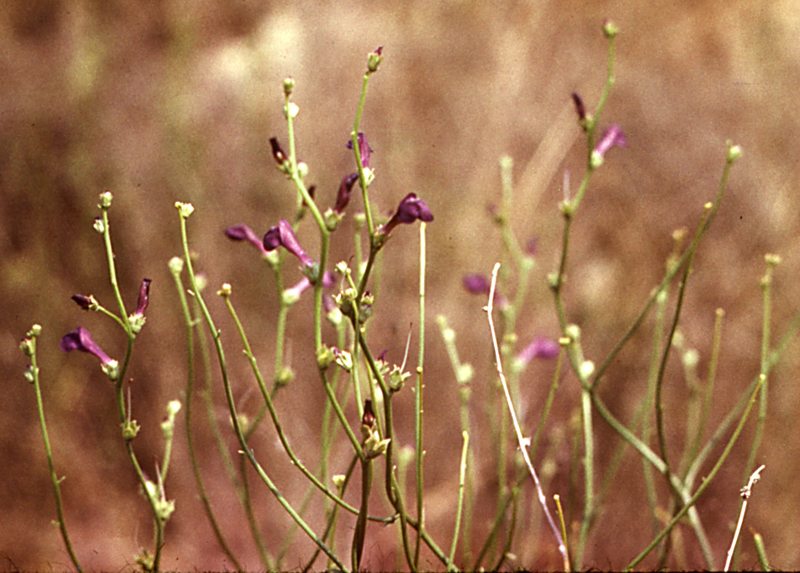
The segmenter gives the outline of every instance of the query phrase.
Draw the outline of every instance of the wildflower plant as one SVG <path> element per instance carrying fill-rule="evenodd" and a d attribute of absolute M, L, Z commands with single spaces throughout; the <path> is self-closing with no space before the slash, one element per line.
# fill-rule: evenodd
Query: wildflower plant
<path fill-rule="evenodd" d="M 500 199 L 493 216 L 502 245 L 494 269 L 473 269 L 463 276 L 463 287 L 487 313 L 486 338 L 495 372 L 488 379 L 460 354 L 456 332 L 443 314 L 435 320 L 450 364 L 459 401 L 459 463 L 454 473 L 452 533 L 445 535 L 426 521 L 425 437 L 427 225 L 439 223 L 421 188 L 397 197 L 382 189 L 376 201 L 369 191 L 381 182 L 373 149 L 362 126 L 368 86 L 384 60 L 382 46 L 369 53 L 347 147 L 354 163 L 342 176 L 333 201 L 311 186 L 311 166 L 299 160 L 295 124 L 302 116 L 291 77 L 283 81 L 285 133 L 269 138 L 272 157 L 295 201 L 295 211 L 258 230 L 234 221 L 223 233 L 231 241 L 249 244 L 266 264 L 278 302 L 271 373 L 261 367 L 245 321 L 236 309 L 236 287 L 227 281 L 212 289 L 199 269 L 203 260 L 191 250 L 192 223 L 202 216 L 191 203 L 175 201 L 181 253 L 167 262 L 185 331 L 186 383 L 182 401 L 170 400 L 162 423 L 163 457 L 151 470 L 142 465 L 134 447 L 141 426 L 133 417 L 129 372 L 136 340 L 158 316 L 147 316 L 152 280 L 141 279 L 135 310 L 129 313 L 118 281 L 110 231 L 111 192 L 102 192 L 94 228 L 101 235 L 114 300 L 109 307 L 90 293 L 71 297 L 79 308 L 110 319 L 124 336 L 122 349 L 113 338 L 96 341 L 83 325 L 61 337 L 62 351 L 92 354 L 111 385 L 123 445 L 153 519 L 153 548 L 141 550 L 134 558 L 144 571 L 159 571 L 168 521 L 179 508 L 167 493 L 167 477 L 180 470 L 170 463 L 182 411 L 188 457 L 199 499 L 219 548 L 235 571 L 252 569 L 231 540 L 238 532 L 225 530 L 208 489 L 208 470 L 202 467 L 194 427 L 202 422 L 209 426 L 221 464 L 247 520 L 246 528 L 265 571 L 299 567 L 286 557 L 298 534 L 307 537 L 315 549 L 304 556 L 303 569 L 361 570 L 368 567 L 369 540 L 380 526 L 396 530 L 398 569 L 495 570 L 530 566 L 515 562 L 517 549 L 545 537 L 548 541 L 533 548 L 567 571 L 587 568 L 587 545 L 603 514 L 603 503 L 626 448 L 640 456 L 654 531 L 652 540 L 625 565 L 632 570 L 657 549 L 656 566 L 663 566 L 671 550 L 669 538 L 679 521 L 686 519 L 705 559 L 698 567 L 713 569 L 719 564 L 696 504 L 731 454 L 757 401 L 760 410 L 745 474 L 750 476 L 726 568 L 731 564 L 750 492 L 763 467 L 755 465 L 764 429 L 769 374 L 800 326 L 796 318 L 776 345 L 771 340 L 771 292 L 778 256 L 769 254 L 763 280 L 763 338 L 759 374 L 704 444 L 701 438 L 712 424 L 709 409 L 725 313 L 717 312 L 705 390 L 692 400 L 686 442 L 679 460 L 669 446 L 663 394 L 668 357 L 679 351 L 687 381 L 700 388 L 697 351 L 680 335 L 679 323 L 695 256 L 721 204 L 741 147 L 728 143 L 717 193 L 704 205 L 687 246 L 685 233 L 675 235 L 675 248 L 661 280 L 606 357 L 591 357 L 584 339 L 589 331 L 571 308 L 566 290 L 574 228 L 594 174 L 607 166 L 630 144 L 621 124 L 605 122 L 605 107 L 615 81 L 616 25 L 607 21 L 602 28 L 608 44 L 607 78 L 595 107 L 575 92 L 571 96 L 585 141 L 585 166 L 576 194 L 561 201 L 562 234 L 555 271 L 542 276 L 535 238 L 519 237 L 510 223 L 514 207 L 513 159 L 500 157 Z M 371 334 L 373 324 L 383 317 L 376 307 L 375 276 L 383 259 L 414 243 L 418 251 L 418 306 L 415 360 L 407 347 L 401 364 L 391 362 Z M 619 354 L 643 329 L 652 310 L 655 316 L 646 396 L 632 421 L 623 421 L 611 411 L 598 391 Z M 543 447 L 561 383 L 577 383 L 575 454 L 563 470 L 582 477 L 579 495 L 557 493 L 553 466 L 567 458 Z M 317 459 L 307 461 L 292 445 L 293 430 L 276 405 L 284 393 L 317 392 L 325 395 Z M 34 325 L 20 345 L 30 364 L 24 375 L 34 386 L 60 530 L 74 568 L 82 570 L 67 530 L 60 487 L 44 417 L 36 349 L 42 326 Z M 289 314 L 302 297 L 312 298 L 311 312 L 293 317 L 313 334 L 313 345 L 297 359 L 314 366 L 316 383 L 304 378 L 302 390 L 291 382 L 308 371 L 294 368 L 286 345 Z M 558 330 L 523 339 L 520 324 L 531 303 L 531 282 L 547 282 Z M 253 440 L 256 433 L 273 435 L 307 489 L 300 501 L 290 496 Z M 523 376 L 536 360 L 550 371 L 550 386 L 533 425 L 523 408 Z M 242 353 L 261 401 L 257 414 L 248 416 L 232 385 L 231 347 Z M 254 507 L 256 485 L 269 491 L 283 512 L 269 516 L 293 524 L 282 540 L 266 539 Z M 596 424 L 601 421 L 621 438 L 621 445 L 599 480 Z M 330 244 L 344 233 L 343 218 L 355 219 L 352 258 L 333 261 Z M 211 387 L 218 381 L 223 390 L 229 425 L 237 441 L 237 454 L 228 450 Z M 491 451 L 475 449 L 475 414 L 482 409 L 489 411 Z M 233 329 L 223 332 L 208 303 L 212 291 L 220 298 Z M 402 403 L 413 410 L 413 437 L 398 431 L 397 413 Z M 532 513 L 523 500 L 530 481 L 542 514 Z M 496 484 L 497 495 L 489 500 L 481 498 L 480 479 Z M 475 404 L 472 390 L 479 384 L 489 389 L 487 404 Z M 476 515 L 494 501 L 491 521 L 485 529 Z M 289 287 L 286 274 L 297 269 L 302 277 Z M 206 417 L 196 417 L 197 394 L 202 398 Z M 312 514 L 312 499 L 323 500 L 321 514 Z M 537 519 L 547 526 L 546 537 L 536 533 Z M 488 480 L 476 469 L 492 466 Z M 206 384 L 200 393 L 195 386 L 201 375 Z M 669 297 L 675 298 L 671 317 L 667 312 Z M 763 540 L 756 541 L 766 564 Z M 668 500 L 659 499 L 658 480 Z M 312 253 L 302 245 L 319 245 Z"/>

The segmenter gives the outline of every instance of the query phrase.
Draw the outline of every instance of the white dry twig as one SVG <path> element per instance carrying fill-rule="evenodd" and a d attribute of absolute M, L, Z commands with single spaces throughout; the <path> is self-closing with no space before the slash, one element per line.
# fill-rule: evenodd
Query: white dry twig
<path fill-rule="evenodd" d="M 488 320 L 495 357 L 497 372 L 501 382 L 520 450 L 535 485 L 539 502 L 542 507 L 550 528 L 557 542 L 559 551 L 562 557 L 565 571 L 570 571 L 570 564 L 568 552 L 560 531 L 549 510 L 547 503 L 539 478 L 530 458 L 527 447 L 531 441 L 523 436 L 511 397 L 503 369 L 500 351 L 492 314 L 495 289 L 500 263 L 498 262 L 493 266 L 488 302 L 484 309 L 487 313 Z"/>
<path fill-rule="evenodd" d="M 765 465 L 760 465 L 751 475 L 747 483 L 740 491 L 740 495 L 743 500 L 738 521 L 730 547 L 728 551 L 724 569 L 725 572 L 729 571 L 730 565 L 733 557 L 740 533 L 746 511 L 749 498 L 752 492 L 753 486 L 758 482 L 765 467 Z"/>

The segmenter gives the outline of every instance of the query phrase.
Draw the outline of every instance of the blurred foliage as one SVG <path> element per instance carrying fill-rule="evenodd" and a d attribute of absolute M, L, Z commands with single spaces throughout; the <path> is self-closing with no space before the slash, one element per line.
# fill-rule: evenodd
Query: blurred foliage
<path fill-rule="evenodd" d="M 323 206 L 333 202 L 340 177 L 351 170 L 352 158 L 346 148 L 366 53 L 384 44 L 385 61 L 370 87 L 364 124 L 375 152 L 374 200 L 387 212 L 410 190 L 425 196 L 437 218 L 429 228 L 429 310 L 447 314 L 464 351 L 478 366 L 476 405 L 485 398 L 492 375 L 480 301 L 460 291 L 461 273 L 489 271 L 500 249 L 486 208 L 499 200 L 499 155 L 514 157 L 517 194 L 514 224 L 522 237 L 539 237 L 532 305 L 521 318 L 520 337 L 557 334 L 552 304 L 544 278 L 557 261 L 561 222 L 556 209 L 564 169 L 579 173 L 584 153 L 568 95 L 576 89 L 593 105 L 604 77 L 605 47 L 599 24 L 607 15 L 619 23 L 618 81 L 605 118 L 623 124 L 630 145 L 597 174 L 575 225 L 567 293 L 571 321 L 581 324 L 588 358 L 604 356 L 661 274 L 673 229 L 696 222 L 703 203 L 713 195 L 728 137 L 745 148 L 729 194 L 697 258 L 681 330 L 707 365 L 715 307 L 728 312 L 713 417 L 718 420 L 758 370 L 762 254 L 778 251 L 785 261 L 776 273 L 776 334 L 800 303 L 800 287 L 790 279 L 800 271 L 797 182 L 800 142 L 795 101 L 800 74 L 800 5 L 794 0 L 678 3 L 604 2 L 282 2 L 9 0 L 0 7 L 0 317 L 0 366 L 7 385 L 0 418 L 0 455 L 6 471 L 0 481 L 2 562 L 27 569 L 66 566 L 66 557 L 50 521 L 53 512 L 30 389 L 24 381 L 17 341 L 35 320 L 45 327 L 40 347 L 46 405 L 75 544 L 90 568 L 116 569 L 150 538 L 147 517 L 118 438 L 111 388 L 90 361 L 57 350 L 58 337 L 79 323 L 90 327 L 109 353 L 122 352 L 124 340 L 97 316 L 84 314 L 68 300 L 77 291 L 111 301 L 100 242 L 91 227 L 98 192 L 113 191 L 112 231 L 123 288 L 132 303 L 142 276 L 154 279 L 150 320 L 133 357 L 133 413 L 145 427 L 136 445 L 143 460 L 157 459 L 163 405 L 180 394 L 185 380 L 183 333 L 166 263 L 179 249 L 174 200 L 193 201 L 193 246 L 214 290 L 223 280 L 233 282 L 240 309 L 268 364 L 276 303 L 269 277 L 251 251 L 222 237 L 224 226 L 245 221 L 260 233 L 292 209 L 294 196 L 269 156 L 268 137 L 284 137 L 280 81 L 291 74 L 297 81 L 299 155 L 309 166 Z M 770 547 L 770 560 L 779 568 L 799 565 L 797 460 L 788 437 L 798 435 L 797 359 L 789 354 L 774 377 L 770 417 L 760 460 L 767 468 L 748 515 Z M 428 353 L 429 523 L 434 533 L 449 534 L 460 443 L 438 436 L 455 436 L 457 391 L 432 320 Z M 643 499 L 640 462 L 630 453 L 602 520 L 590 539 L 586 562 L 601 567 L 626 561 L 649 539 L 635 518 Z M 382 292 L 371 337 L 398 362 L 415 312 L 416 266 L 410 231 L 387 245 Z M 168 529 L 165 568 L 222 567 L 180 446 L 169 486 L 178 504 Z M 314 460 L 320 400 L 302 304 L 291 313 L 292 356 L 299 375 L 279 403 L 301 457 Z M 723 555 L 736 514 L 745 443 L 699 507 L 716 552 Z M 611 370 L 602 394 L 620 415 L 641 396 L 649 352 L 641 336 Z M 274 462 L 276 479 L 296 499 L 303 487 L 267 433 L 256 447 Z M 686 391 L 677 363 L 669 370 L 667 408 L 678 447 Z M 567 379 L 557 401 L 551 440 L 556 446 L 577 403 L 578 385 Z M 530 370 L 524 392 L 530 426 L 546 393 L 547 367 Z M 285 531 L 288 523 L 270 497 L 260 496 L 260 516 L 269 536 Z M 520 555 L 524 566 L 554 568 L 555 550 L 532 546 Z M 244 361 L 232 366 L 245 410 L 257 402 Z M 568 446 L 556 452 L 555 489 L 566 493 Z M 368 545 L 367 568 L 392 568 L 394 557 Z M 606 427 L 597 425 L 600 461 L 618 441 Z M 230 496 L 224 477 L 209 470 L 212 497 Z M 411 437 L 411 399 L 399 414 L 401 433 Z M 242 529 L 237 506 L 222 516 L 224 528 Z M 351 256 L 351 244 L 337 236 L 333 261 Z M 689 565 L 700 561 L 690 536 L 684 536 Z M 476 451 L 490 464 L 491 445 L 483 435 Z M 741 565 L 756 566 L 755 550 L 745 545 Z M 493 504 L 496 485 L 485 483 L 481 499 Z M 248 538 L 233 543 L 254 564 Z M 296 542 L 297 559 L 310 550 L 306 540 Z M 374 542 L 394 538 L 378 530 Z"/>

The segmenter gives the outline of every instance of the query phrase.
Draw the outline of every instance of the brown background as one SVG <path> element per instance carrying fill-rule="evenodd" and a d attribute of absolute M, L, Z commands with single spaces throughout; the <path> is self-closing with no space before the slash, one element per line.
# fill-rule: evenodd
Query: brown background
<path fill-rule="evenodd" d="M 145 427 L 135 446 L 150 470 L 162 447 L 158 427 L 166 400 L 179 397 L 185 382 L 183 334 L 166 262 L 180 250 L 174 200 L 192 201 L 197 209 L 190 223 L 194 248 L 213 288 L 229 280 L 264 365 L 271 364 L 275 295 L 254 251 L 223 239 L 224 226 L 245 221 L 260 233 L 292 209 L 293 194 L 269 156 L 268 137 L 286 135 L 280 110 L 282 78 L 291 74 L 297 81 L 299 154 L 309 163 L 322 205 L 332 204 L 339 179 L 353 167 L 344 143 L 348 139 L 367 51 L 384 44 L 386 60 L 370 85 L 364 124 L 375 152 L 374 200 L 386 213 L 410 190 L 425 196 L 437 218 L 429 227 L 429 307 L 427 408 L 429 525 L 442 545 L 448 545 L 452 522 L 458 450 L 457 391 L 432 317 L 445 312 L 458 332 L 461 351 L 476 365 L 475 440 L 482 476 L 492 476 L 493 460 L 484 402 L 492 379 L 482 302 L 461 292 L 462 273 L 490 270 L 500 249 L 485 207 L 499 200 L 498 156 L 512 155 L 517 189 L 514 225 L 521 238 L 539 237 L 534 286 L 519 326 L 520 340 L 557 333 L 545 276 L 557 263 L 561 222 L 556 210 L 564 168 L 580 178 L 583 148 L 568 95 L 575 89 L 593 106 L 605 76 L 605 45 L 599 25 L 607 15 L 619 23 L 618 81 L 604 118 L 624 125 L 630 147 L 611 152 L 576 220 L 567 296 L 570 319 L 582 326 L 587 357 L 600 360 L 633 317 L 660 275 L 674 228 L 693 225 L 716 186 L 728 137 L 745 148 L 724 205 L 696 260 L 681 330 L 701 355 L 700 373 L 706 370 L 715 307 L 728 313 L 712 420 L 717 423 L 758 370 L 763 254 L 777 251 L 785 260 L 776 273 L 775 331 L 778 336 L 800 304 L 797 183 L 800 5 L 796 2 L 281 2 L 63 2 L 35 0 L 6 2 L 0 10 L 0 302 L 0 370 L 5 381 L 0 420 L 0 562 L 4 568 L 61 569 L 69 564 L 51 520 L 54 515 L 31 389 L 21 377 L 25 362 L 15 345 L 34 320 L 44 325 L 41 347 L 44 392 L 59 473 L 63 475 L 67 514 L 79 555 L 88 567 L 116 570 L 132 564 L 133 553 L 150 544 L 150 521 L 118 437 L 112 391 L 92 360 L 57 350 L 58 337 L 78 324 L 87 326 L 112 356 L 122 355 L 125 340 L 100 317 L 80 313 L 68 296 L 89 291 L 111 306 L 100 241 L 91 227 L 98 192 L 110 188 L 115 196 L 111 217 L 122 286 L 131 306 L 141 277 L 153 278 L 152 306 L 134 356 L 134 414 Z M 768 465 L 745 523 L 763 534 L 776 567 L 798 568 L 797 362 L 794 344 L 771 380 L 769 421 L 759 461 Z M 640 460 L 629 453 L 589 543 L 586 565 L 620 568 L 650 540 Z M 373 343 L 399 362 L 410 323 L 416 323 L 416 230 L 402 228 L 386 248 L 382 292 L 371 333 Z M 168 491 L 178 510 L 169 524 L 163 566 L 180 569 L 225 567 L 196 499 L 180 426 Z M 304 459 L 316 461 L 321 390 L 313 368 L 307 301 L 292 312 L 291 351 L 298 378 L 279 401 L 293 443 Z M 734 521 L 752 425 L 699 508 L 721 565 Z M 624 420 L 641 398 L 649 355 L 647 334 L 621 354 L 604 385 L 603 397 Z M 204 448 L 204 465 L 214 499 L 235 547 L 250 568 L 259 566 L 239 508 L 214 455 Z M 558 445 L 578 404 L 577 383 L 570 377 L 563 382 L 547 438 L 556 469 L 552 490 L 568 494 L 569 439 Z M 549 537 L 531 533 L 541 515 L 534 509 L 514 546 L 522 567 L 558 567 Z M 684 436 L 685 386 L 676 360 L 666 376 L 669 437 L 677 456 Z M 299 501 L 305 486 L 280 455 L 272 432 L 266 429 L 257 446 L 290 499 Z M 536 364 L 522 379 L 530 428 L 543 401 L 552 364 Z M 394 532 L 372 527 L 364 565 L 374 569 L 394 567 Z M 242 408 L 256 409 L 255 387 L 232 339 L 227 340 Z M 278 538 L 289 522 L 265 490 L 256 499 L 268 538 Z M 689 529 L 670 566 L 703 566 Z M 412 393 L 398 396 L 400 441 L 411 443 Z M 618 440 L 598 418 L 598 465 L 603 469 Z M 310 543 L 299 537 L 286 566 L 298 566 L 310 552 Z M 480 491 L 480 504 L 488 516 L 497 486 L 488 477 Z M 337 235 L 334 260 L 349 257 L 351 241 Z M 741 566 L 755 566 L 750 534 L 746 532 Z M 212 308 L 227 333 L 233 328 L 215 299 Z M 301 238 L 314 253 L 314 234 L 308 226 Z M 567 511 L 580 518 L 580 490 Z M 473 529 L 483 534 L 489 517 L 478 516 Z"/>

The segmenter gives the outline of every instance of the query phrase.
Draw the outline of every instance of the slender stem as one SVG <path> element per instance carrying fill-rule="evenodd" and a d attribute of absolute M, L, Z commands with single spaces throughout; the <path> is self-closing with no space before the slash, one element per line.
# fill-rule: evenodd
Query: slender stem
<path fill-rule="evenodd" d="M 352 557 L 353 571 L 357 572 L 361 570 L 361 563 L 366 535 L 366 530 L 368 515 L 368 506 L 372 483 L 372 459 L 367 458 L 361 460 L 362 472 L 361 504 L 356 523 L 353 540 Z"/>
<path fill-rule="evenodd" d="M 725 565 L 723 571 L 729 571 L 731 563 L 736 547 L 746 512 L 748 503 L 754 484 L 760 479 L 760 475 L 765 466 L 761 465 L 752 473 L 747 483 L 741 491 L 742 502 L 738 520 L 731 544 L 727 553 Z"/>
<path fill-rule="evenodd" d="M 584 442 L 584 455 L 583 459 L 584 473 L 584 506 L 578 542 L 575 552 L 574 563 L 576 569 L 581 570 L 584 552 L 591 525 L 594 518 L 595 508 L 594 483 L 594 448 L 591 395 L 588 390 L 582 388 L 581 397 L 581 414 Z"/>
<path fill-rule="evenodd" d="M 493 302 L 498 272 L 500 267 L 500 263 L 495 263 L 492 273 L 492 280 L 486 309 L 495 356 L 497 372 L 502 384 L 509 412 L 511 416 L 519 447 L 534 483 L 539 500 L 562 557 L 565 571 L 570 568 L 568 554 L 559 530 L 552 517 L 536 471 L 529 456 L 525 439 L 522 434 L 503 371 L 501 356 L 492 314 L 493 308 Z"/>
<path fill-rule="evenodd" d="M 569 546 L 568 543 L 567 530 L 564 513 L 561 502 L 560 495 L 555 493 L 553 497 L 556 507 L 556 511 L 559 519 L 559 523 L 562 535 L 564 542 L 568 550 Z M 569 569 L 564 572 L 569 573 Z"/>
<path fill-rule="evenodd" d="M 649 545 L 641 552 L 626 566 L 626 570 L 632 570 L 649 554 L 674 527 L 697 501 L 710 485 L 731 452 L 743 429 L 755 402 L 758 393 L 764 382 L 764 377 L 760 376 L 757 384 L 750 396 L 746 407 L 734 431 L 717 461 L 696 491 L 689 499 L 685 501 L 683 506 L 660 533 L 656 535 Z"/>
<path fill-rule="evenodd" d="M 639 314 L 628 329 L 618 341 L 594 373 L 593 377 L 592 386 L 596 391 L 603 375 L 616 358 L 619 353 L 636 332 L 656 300 L 659 292 L 667 286 L 690 259 L 694 257 L 694 253 L 697 249 L 701 241 L 714 219 L 727 188 L 731 170 L 734 160 L 729 158 L 726 162 L 713 201 L 705 205 L 703 216 L 694 235 L 693 240 L 674 265 L 669 268 L 661 282 L 651 293 Z"/>
<path fill-rule="evenodd" d="M 351 140 L 357 168 L 360 186 L 362 190 L 364 208 L 371 245 L 373 244 L 373 240 L 375 229 L 368 193 L 368 184 L 358 143 L 358 136 L 364 109 L 370 73 L 365 73 L 362 79 L 362 85 L 353 125 L 353 129 L 351 135 Z"/>
<path fill-rule="evenodd" d="M 211 358 L 209 354 L 205 330 L 199 327 L 202 323 L 195 318 L 192 326 L 197 329 L 197 335 L 203 372 L 204 387 L 201 395 L 205 406 L 206 418 L 217 450 L 222 460 L 222 466 L 230 481 L 244 511 L 249 529 L 263 567 L 267 570 L 274 569 L 273 560 L 267 549 L 252 506 L 246 471 L 247 460 L 240 458 L 238 471 L 231 457 L 217 420 L 213 395 Z M 196 316 L 201 314 L 199 306 L 195 297 L 193 301 L 193 314 Z M 254 426 L 255 422 L 248 427 L 249 430 Z"/>
<path fill-rule="evenodd" d="M 224 298 L 226 306 L 239 334 L 244 349 L 243 351 L 249 362 L 282 446 L 296 468 L 316 487 L 330 499 L 351 513 L 356 515 L 360 513 L 359 509 L 349 504 L 334 493 L 318 478 L 313 474 L 297 456 L 290 444 L 281 424 L 271 396 L 267 388 L 251 346 L 240 319 L 233 305 L 230 294 L 226 294 Z M 374 517 L 370 519 L 387 523 L 392 519 Z"/>
<path fill-rule="evenodd" d="M 212 335 L 216 349 L 232 423 L 243 453 L 249 460 L 261 479 L 282 507 L 306 534 L 340 569 L 345 570 L 344 566 L 335 554 L 301 517 L 281 493 L 256 458 L 252 450 L 248 445 L 241 426 L 234 399 L 228 375 L 227 365 L 223 348 L 221 342 L 221 334 L 215 324 L 203 297 L 197 286 L 197 282 L 190 256 L 186 224 L 186 215 L 180 210 L 183 205 L 179 204 L 181 240 L 183 246 L 184 256 L 191 285 L 201 310 L 207 326 Z"/>
<path fill-rule="evenodd" d="M 493 571 L 499 571 L 505 561 L 508 558 L 516 530 L 517 520 L 519 505 L 519 486 L 516 485 L 511 488 L 510 494 L 511 504 L 511 513 L 506 540 L 501 550 L 497 561 L 491 569 Z"/>
<path fill-rule="evenodd" d="M 28 350 L 26 352 L 30 359 L 30 366 L 28 370 L 35 394 L 37 407 L 37 411 L 48 467 L 50 479 L 53 489 L 55 501 L 58 527 L 67 552 L 74 567 L 79 573 L 83 571 L 70 539 L 67 528 L 60 485 L 63 478 L 59 478 L 56 471 L 46 422 L 40 382 L 40 370 L 38 365 L 37 346 L 37 339 L 41 329 L 35 327 L 29 332 L 25 341 Z"/>
<path fill-rule="evenodd" d="M 772 570 L 767 557 L 764 543 L 763 538 L 760 533 L 754 532 L 753 534 L 753 538 L 760 566 L 761 566 L 762 570 L 767 572 Z"/>
<path fill-rule="evenodd" d="M 130 413 L 126 407 L 124 396 L 124 381 L 130 363 L 135 335 L 132 330 L 130 322 L 118 282 L 115 263 L 115 257 L 112 246 L 108 213 L 110 204 L 104 203 L 105 199 L 101 197 L 101 204 L 102 232 L 110 283 L 120 311 L 120 316 L 127 339 L 126 352 L 115 383 L 116 402 L 121 424 L 128 422 Z M 142 488 L 148 500 L 153 515 L 154 525 L 154 552 L 152 558 L 152 570 L 156 572 L 159 570 L 160 557 L 163 544 L 164 528 L 165 522 L 160 516 L 155 497 L 148 490 L 147 481 L 134 450 L 131 438 L 125 440 L 126 451 Z"/>
<path fill-rule="evenodd" d="M 425 325 L 425 289 L 426 267 L 426 222 L 420 222 L 419 229 L 419 332 L 417 373 L 415 388 L 415 427 L 416 497 L 418 526 L 414 557 L 414 565 L 416 569 L 419 565 L 419 559 L 421 544 L 421 533 L 424 528 L 424 462 L 425 452 L 423 448 L 423 396 L 424 386 L 423 375 L 424 371 Z"/>
<path fill-rule="evenodd" d="M 459 479 L 458 494 L 454 527 L 454 530 L 448 557 L 450 561 L 454 561 L 459 538 L 462 515 L 468 458 L 469 448 L 469 433 L 466 431 L 462 431 L 462 437 L 463 441 L 459 469 Z"/>
<path fill-rule="evenodd" d="M 185 420 L 187 444 L 190 463 L 200 499 L 214 535 L 220 547 L 237 571 L 245 571 L 230 548 L 219 525 L 208 495 L 197 458 L 192 422 L 195 375 L 194 334 L 194 320 L 192 316 L 178 270 L 172 272 L 186 329 L 187 355 L 187 383 L 185 393 Z"/>

